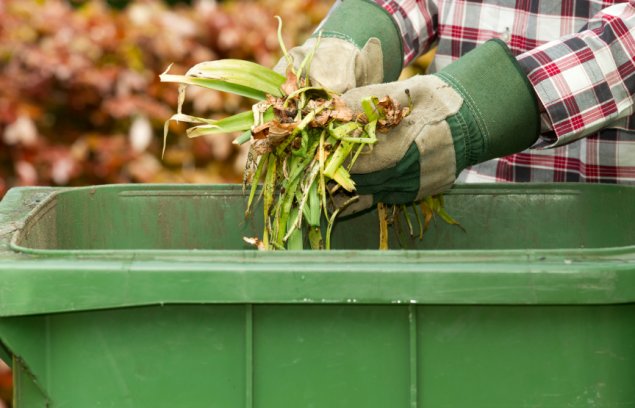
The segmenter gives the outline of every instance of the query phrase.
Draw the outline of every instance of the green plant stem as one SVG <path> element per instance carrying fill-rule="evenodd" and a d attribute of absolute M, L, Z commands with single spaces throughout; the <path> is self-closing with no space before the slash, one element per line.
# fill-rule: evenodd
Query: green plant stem
<path fill-rule="evenodd" d="M 302 230 L 295 230 L 289 237 L 286 244 L 288 250 L 303 250 L 303 241 Z M 290 217 L 287 218 L 287 228 L 290 228 L 292 220 L 297 216 L 298 208 L 292 208 L 291 210 Z"/>
<path fill-rule="evenodd" d="M 264 200 L 263 211 L 265 222 L 265 230 L 263 236 L 263 242 L 266 248 L 269 248 L 269 232 L 271 231 L 270 218 L 270 212 L 274 199 L 275 186 L 276 184 L 277 158 L 275 155 L 270 155 L 267 165 L 267 172 L 265 176 L 264 193 Z"/>
<path fill-rule="evenodd" d="M 355 145 L 354 143 L 342 141 L 338 146 L 326 164 L 324 171 L 324 175 L 332 179 L 337 171 L 341 166 L 345 160 L 350 154 Z"/>
<path fill-rule="evenodd" d="M 266 154 L 261 157 L 259 161 L 255 172 L 252 178 L 252 182 L 246 210 L 245 212 L 245 216 L 249 216 L 255 195 L 263 169 L 267 164 L 270 154 Z"/>

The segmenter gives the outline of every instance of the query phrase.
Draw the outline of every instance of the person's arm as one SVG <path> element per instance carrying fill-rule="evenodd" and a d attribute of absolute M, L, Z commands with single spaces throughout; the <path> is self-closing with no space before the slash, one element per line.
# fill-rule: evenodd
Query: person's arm
<path fill-rule="evenodd" d="M 634 111 L 635 77 L 635 0 L 616 5 L 604 9 L 590 21 L 581 32 L 550 42 L 517 57 L 520 65 L 528 77 L 541 104 L 543 126 L 540 139 L 534 147 L 554 147 L 566 144 L 608 127 L 634 129 L 626 125 Z"/>

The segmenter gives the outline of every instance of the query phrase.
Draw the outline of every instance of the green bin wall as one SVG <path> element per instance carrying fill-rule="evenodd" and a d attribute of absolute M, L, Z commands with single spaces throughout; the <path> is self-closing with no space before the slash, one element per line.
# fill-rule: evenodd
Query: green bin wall
<path fill-rule="evenodd" d="M 635 407 L 635 222 L 635 188 L 610 185 L 461 185 L 446 195 L 447 210 L 464 225 L 465 231 L 436 221 L 421 241 L 403 236 L 401 250 L 394 231 L 391 251 L 376 251 L 378 230 L 375 212 L 341 220 L 334 231 L 333 251 L 253 251 L 241 237 L 259 235 L 258 216 L 244 220 L 245 199 L 239 186 L 129 185 L 66 189 L 28 188 L 13 189 L 0 204 L 0 355 L 14 367 L 16 408 L 155 407 L 243 407 L 388 408 Z"/>

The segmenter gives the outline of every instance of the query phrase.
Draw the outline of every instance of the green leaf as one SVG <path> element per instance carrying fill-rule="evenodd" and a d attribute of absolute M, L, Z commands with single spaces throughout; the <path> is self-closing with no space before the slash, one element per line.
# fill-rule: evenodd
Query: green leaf
<path fill-rule="evenodd" d="M 209 61 L 198 64 L 193 67 L 184 75 L 178 75 L 168 74 L 167 71 L 160 75 L 160 81 L 165 82 L 171 82 L 189 85 L 193 85 L 235 94 L 258 100 L 264 100 L 267 94 L 279 97 L 283 95 L 279 87 L 285 82 L 285 77 L 270 69 L 249 61 L 226 59 L 225 60 Z"/>
<path fill-rule="evenodd" d="M 250 137 L 238 144 L 242 144 L 249 140 L 251 136 L 250 130 L 254 123 L 254 119 L 253 112 L 247 111 L 219 120 L 208 120 L 197 118 L 203 121 L 207 124 L 191 128 L 187 130 L 187 136 L 190 138 L 198 137 L 204 135 L 230 133 L 240 131 L 248 131 Z M 263 120 L 266 122 L 274 118 L 273 109 L 268 109 L 263 116 Z M 247 137 L 243 135 L 242 137 Z"/>
<path fill-rule="evenodd" d="M 376 96 L 372 96 L 370 97 L 366 97 L 361 100 L 361 105 L 364 112 L 369 122 L 375 121 L 380 118 L 380 111 L 379 113 L 377 107 L 379 100 Z"/>
<path fill-rule="evenodd" d="M 253 122 L 253 115 L 251 111 L 247 111 L 219 120 L 207 120 L 205 125 L 197 126 L 187 130 L 187 137 L 192 138 L 208 134 L 217 134 L 230 133 L 238 131 L 245 131 L 251 129 Z"/>
<path fill-rule="evenodd" d="M 279 200 L 281 210 L 278 223 L 278 232 L 276 238 L 277 242 L 282 245 L 286 231 L 294 227 L 292 223 L 297 217 L 297 209 L 292 210 L 293 200 L 301 180 L 302 179 L 298 178 L 292 181 L 286 180 L 283 182 L 284 194 Z"/>
<path fill-rule="evenodd" d="M 268 159 L 271 154 L 267 154 L 260 157 L 259 161 L 254 175 L 252 179 L 250 192 L 247 204 L 247 208 L 245 212 L 245 216 L 248 216 L 250 214 L 253 202 L 255 195 L 263 169 L 267 164 Z"/>
<path fill-rule="evenodd" d="M 321 30 L 318 34 L 315 44 L 309 53 L 305 57 L 301 63 L 297 73 L 298 83 L 303 75 L 307 78 L 307 83 L 310 76 L 310 66 L 316 52 L 319 47 L 320 42 L 322 37 L 322 33 Z M 297 85 L 300 86 L 300 84 Z"/>
<path fill-rule="evenodd" d="M 303 250 L 303 238 L 301 229 L 297 229 L 291 233 L 287 241 L 287 250 Z M 287 227 L 290 228 L 292 227 L 291 222 L 297 217 L 298 211 L 296 207 L 291 210 L 290 216 L 287 220 Z"/>
<path fill-rule="evenodd" d="M 266 93 L 276 96 L 282 96 L 280 89 L 281 85 L 285 82 L 286 78 L 271 69 L 250 61 L 234 59 L 221 59 L 223 60 L 208 61 L 200 63 L 192 67 L 186 74 L 193 77 L 217 79 L 252 88 L 261 90 Z"/>
<path fill-rule="evenodd" d="M 350 154 L 355 145 L 354 143 L 348 142 L 341 142 L 329 159 L 325 166 L 324 175 L 331 179 L 335 179 L 336 174 L 340 168 L 343 169 L 342 164 Z"/>
<path fill-rule="evenodd" d="M 311 249 L 315 250 L 319 250 L 324 249 L 324 244 L 323 242 L 321 230 L 319 226 L 313 226 L 309 228 L 308 236 Z"/>
<path fill-rule="evenodd" d="M 277 36 L 278 42 L 283 55 L 287 62 L 287 69 L 291 69 L 291 71 L 295 73 L 293 58 L 289 55 L 282 36 L 282 19 L 278 16 L 274 16 L 278 21 Z"/>
<path fill-rule="evenodd" d="M 173 82 L 188 85 L 192 85 L 234 94 L 257 100 L 264 100 L 266 97 L 266 93 L 257 89 L 251 88 L 221 80 L 216 79 L 196 78 L 190 77 L 183 75 L 169 75 L 165 74 L 161 76 L 161 82 Z"/>
<path fill-rule="evenodd" d="M 446 212 L 444 208 L 440 207 L 436 210 L 436 214 L 444 221 L 448 224 L 457 226 L 462 230 L 465 232 L 465 229 L 461 226 L 459 222 L 452 217 Z"/>
<path fill-rule="evenodd" d="M 332 179 L 342 186 L 346 191 L 353 192 L 355 189 L 355 184 L 347 170 L 343 167 L 340 166 L 333 175 Z"/>
<path fill-rule="evenodd" d="M 310 226 L 320 226 L 320 220 L 321 210 L 318 186 L 318 180 L 316 179 L 311 185 L 309 189 L 309 194 L 307 206 L 308 206 L 308 214 L 307 221 Z"/>
<path fill-rule="evenodd" d="M 232 143 L 237 145 L 241 145 L 251 140 L 251 130 L 247 130 L 233 140 Z"/>
<path fill-rule="evenodd" d="M 296 200 L 298 203 L 298 208 L 299 212 L 290 229 L 284 239 L 286 241 L 293 230 L 301 228 L 302 214 L 307 218 L 312 217 L 309 213 L 310 209 L 305 207 L 310 195 L 310 191 L 319 173 L 319 163 L 314 163 L 310 170 L 304 177 L 305 184 L 300 186 L 301 188 L 296 192 L 301 194 L 300 195 L 299 199 L 296 193 Z M 319 205 L 317 209 L 319 219 Z"/>

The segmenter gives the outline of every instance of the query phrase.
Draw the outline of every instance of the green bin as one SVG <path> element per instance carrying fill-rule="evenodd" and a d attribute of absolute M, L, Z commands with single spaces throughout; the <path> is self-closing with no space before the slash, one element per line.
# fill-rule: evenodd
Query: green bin
<path fill-rule="evenodd" d="M 176 408 L 494 408 L 635 407 L 635 187 L 572 184 L 544 185 L 460 185 L 446 194 L 446 208 L 466 230 L 434 221 L 423 240 L 402 238 L 404 248 L 378 252 L 378 217 L 373 211 L 338 222 L 333 232 L 333 251 L 263 252 L 251 249 L 241 238 L 260 234 L 259 217 L 244 219 L 246 199 L 240 186 L 124 185 L 77 188 L 14 188 L 0 204 L 0 356 L 13 366 L 16 408 Z M 397 233 L 392 233 L 392 248 L 399 248 Z"/>

